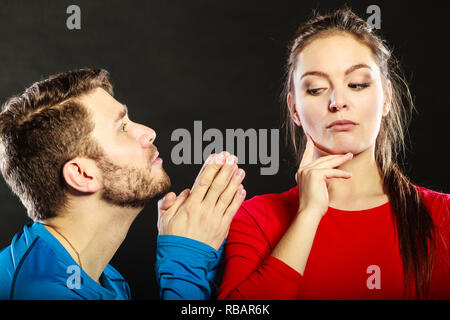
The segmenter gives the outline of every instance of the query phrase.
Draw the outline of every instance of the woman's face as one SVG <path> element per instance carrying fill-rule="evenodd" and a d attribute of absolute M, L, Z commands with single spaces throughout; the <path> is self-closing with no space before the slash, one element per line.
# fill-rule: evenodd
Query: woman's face
<path fill-rule="evenodd" d="M 382 75 L 370 49 L 349 35 L 341 34 L 336 34 L 321 38 L 315 39 L 303 49 L 297 58 L 297 67 L 293 74 L 294 94 L 288 94 L 288 105 L 294 120 L 297 125 L 303 126 L 304 132 L 311 138 L 319 152 L 323 154 L 343 154 L 349 152 L 357 154 L 374 145 L 380 128 L 381 120 L 389 111 L 390 82 L 386 82 L 387 86 L 386 95 L 383 89 Z M 337 120 L 348 120 L 356 123 L 352 125 L 329 126 Z"/>

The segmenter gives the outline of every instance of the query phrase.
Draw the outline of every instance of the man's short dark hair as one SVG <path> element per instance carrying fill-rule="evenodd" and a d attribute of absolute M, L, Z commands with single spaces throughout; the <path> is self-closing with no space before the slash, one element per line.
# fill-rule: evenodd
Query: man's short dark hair
<path fill-rule="evenodd" d="M 41 220 L 56 216 L 58 211 L 67 203 L 67 186 L 62 175 L 62 170 L 65 163 L 78 156 L 97 159 L 103 155 L 102 148 L 91 135 L 95 126 L 91 114 L 78 98 L 96 88 L 102 88 L 113 96 L 113 91 L 108 72 L 102 69 L 82 69 L 55 74 L 42 81 L 36 82 L 21 93 L 10 98 L 5 102 L 0 113 L 0 169 L 5 180 L 12 190 L 20 199 L 27 210 L 29 217 L 34 220 Z"/>

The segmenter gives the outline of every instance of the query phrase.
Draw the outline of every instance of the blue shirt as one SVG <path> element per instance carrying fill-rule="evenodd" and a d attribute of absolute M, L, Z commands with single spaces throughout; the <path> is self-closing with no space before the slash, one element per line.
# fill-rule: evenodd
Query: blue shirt
<path fill-rule="evenodd" d="M 85 300 L 127 300 L 131 299 L 130 289 L 128 284 L 118 271 L 108 264 L 99 278 L 101 285 L 95 282 L 90 276 L 85 273 L 62 245 L 41 223 L 28 223 L 22 231 L 16 234 L 13 239 L 11 245 L 0 251 L 0 299 L 56 300 Z"/>
<path fill-rule="evenodd" d="M 188 238 L 170 235 L 159 235 L 157 239 L 157 248 L 155 268 L 157 282 L 160 288 L 160 298 L 166 300 L 208 300 L 217 296 L 217 288 L 214 282 L 214 279 L 218 270 L 225 241 L 218 251 L 210 246 L 201 242 Z"/>

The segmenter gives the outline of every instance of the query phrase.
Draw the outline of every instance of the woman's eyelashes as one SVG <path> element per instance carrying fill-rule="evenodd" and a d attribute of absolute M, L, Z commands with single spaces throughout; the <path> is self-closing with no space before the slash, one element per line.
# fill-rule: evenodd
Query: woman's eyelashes
<path fill-rule="evenodd" d="M 327 88 L 315 88 L 313 89 L 307 89 L 306 92 L 311 95 L 315 96 L 320 94 L 322 91 L 326 89 Z"/>
<path fill-rule="evenodd" d="M 359 91 L 364 89 L 370 86 L 370 83 L 351 83 L 347 86 L 350 88 L 356 90 L 354 91 Z M 315 96 L 319 95 L 324 92 L 328 88 L 310 88 L 306 90 L 306 92 L 307 94 Z"/>
<path fill-rule="evenodd" d="M 348 85 L 350 88 L 358 90 L 358 91 L 368 87 L 370 86 L 370 83 L 352 83 Z"/>

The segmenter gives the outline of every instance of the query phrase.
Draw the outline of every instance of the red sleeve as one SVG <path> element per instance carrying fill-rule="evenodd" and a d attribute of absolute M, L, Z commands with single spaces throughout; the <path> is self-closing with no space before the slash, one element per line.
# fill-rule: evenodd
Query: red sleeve
<path fill-rule="evenodd" d="M 445 258 L 449 259 L 450 237 L 450 194 L 447 194 L 430 190 L 422 187 L 416 187 L 427 210 L 431 215 L 434 223 L 436 227 L 436 241 L 438 246 L 441 246 L 446 249 L 447 257 Z M 450 259 L 448 265 L 450 268 Z"/>
<path fill-rule="evenodd" d="M 269 228 L 274 228 L 274 225 L 270 226 L 269 219 L 262 200 L 254 198 L 245 202 L 238 211 L 231 225 L 225 248 L 225 269 L 222 283 L 220 287 L 218 299 L 226 299 L 245 300 L 252 299 L 257 300 L 296 299 L 302 275 L 280 260 L 270 255 L 273 249 L 267 235 L 272 233 Z"/>
<path fill-rule="evenodd" d="M 436 228 L 434 238 L 436 246 L 435 251 L 433 272 L 430 287 L 430 296 L 433 299 L 448 299 L 450 295 L 449 277 L 450 273 L 450 194 L 447 194 L 430 190 L 422 187 L 417 187 L 425 206 L 432 216 Z"/>

